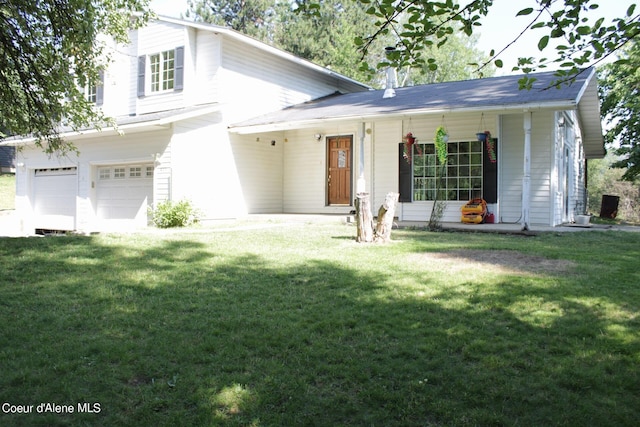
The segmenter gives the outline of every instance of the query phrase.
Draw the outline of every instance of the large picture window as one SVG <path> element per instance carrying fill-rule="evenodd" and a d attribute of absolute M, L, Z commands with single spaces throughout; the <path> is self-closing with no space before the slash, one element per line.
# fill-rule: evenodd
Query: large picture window
<path fill-rule="evenodd" d="M 151 92 L 157 92 L 170 90 L 174 90 L 175 74 L 175 50 L 169 50 L 164 52 L 152 55 L 149 57 L 151 78 Z"/>
<path fill-rule="evenodd" d="M 413 178 L 413 201 L 426 201 L 435 199 L 437 184 L 436 179 L 440 180 L 438 200 L 463 201 L 483 197 L 483 144 L 478 141 L 465 141 L 461 142 L 448 142 L 448 160 L 442 176 L 436 177 L 442 171 L 436 160 L 435 147 L 433 143 L 420 143 L 413 146 L 412 174 Z"/>

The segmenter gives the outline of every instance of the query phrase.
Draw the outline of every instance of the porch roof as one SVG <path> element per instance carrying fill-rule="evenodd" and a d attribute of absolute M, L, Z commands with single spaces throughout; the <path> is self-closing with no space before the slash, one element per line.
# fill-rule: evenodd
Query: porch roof
<path fill-rule="evenodd" d="M 542 109 L 563 110 L 576 110 L 579 117 L 586 158 L 598 158 L 604 156 L 604 149 L 595 69 L 591 68 L 580 73 L 573 84 L 550 87 L 551 83 L 558 78 L 551 72 L 537 73 L 529 75 L 537 79 L 531 90 L 519 90 L 518 81 L 523 75 L 516 75 L 397 88 L 395 98 L 383 98 L 384 90 L 378 90 L 345 94 L 337 94 L 250 119 L 230 126 L 229 131 L 244 134 L 294 129 L 315 126 L 323 122 L 353 120 L 366 121 L 414 116 L 420 114 L 442 114 L 473 111 L 520 112 Z"/>

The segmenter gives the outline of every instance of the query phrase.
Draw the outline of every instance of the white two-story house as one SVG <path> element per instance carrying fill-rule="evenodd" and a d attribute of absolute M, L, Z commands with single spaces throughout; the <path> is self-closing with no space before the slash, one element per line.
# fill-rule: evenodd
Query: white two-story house
<path fill-rule="evenodd" d="M 165 200 L 190 200 L 199 210 L 203 219 L 231 218 L 247 214 L 250 204 L 252 211 L 282 212 L 282 203 L 265 193 L 265 188 L 280 188 L 283 165 L 271 152 L 282 149 L 283 140 L 274 141 L 257 138 L 249 144 L 232 145 L 228 128 L 229 124 L 336 93 L 347 93 L 369 90 L 365 85 L 226 28 L 170 18 L 160 17 L 143 28 L 130 33 L 130 45 L 110 45 L 112 60 L 104 73 L 102 85 L 87 92 L 90 99 L 109 116 L 115 118 L 118 127 L 78 132 L 63 132 L 62 136 L 77 147 L 79 155 L 49 158 L 27 138 L 16 139 L 10 143 L 23 146 L 16 160 L 16 210 L 22 232 L 26 234 L 39 230 L 76 230 L 86 232 L 147 226 L 149 205 Z M 256 164 L 280 172 L 271 174 L 272 183 L 251 176 Z"/>

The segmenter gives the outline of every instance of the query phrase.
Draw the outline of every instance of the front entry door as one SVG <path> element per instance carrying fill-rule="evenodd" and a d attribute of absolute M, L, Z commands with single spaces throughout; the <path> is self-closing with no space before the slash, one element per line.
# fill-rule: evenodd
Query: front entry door
<path fill-rule="evenodd" d="M 352 176 L 351 172 L 352 166 L 352 136 L 327 137 L 327 163 L 328 167 L 327 174 L 327 181 L 328 205 L 351 205 L 352 198 L 351 194 L 352 188 Z"/>

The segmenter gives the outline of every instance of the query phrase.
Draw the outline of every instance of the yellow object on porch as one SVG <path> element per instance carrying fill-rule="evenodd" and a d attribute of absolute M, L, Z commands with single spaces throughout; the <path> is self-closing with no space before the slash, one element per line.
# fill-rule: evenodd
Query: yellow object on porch
<path fill-rule="evenodd" d="M 462 216 L 460 221 L 464 223 L 479 224 L 484 222 L 487 212 L 487 204 L 485 200 L 478 198 L 471 200 L 467 203 L 461 208 Z"/>

